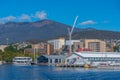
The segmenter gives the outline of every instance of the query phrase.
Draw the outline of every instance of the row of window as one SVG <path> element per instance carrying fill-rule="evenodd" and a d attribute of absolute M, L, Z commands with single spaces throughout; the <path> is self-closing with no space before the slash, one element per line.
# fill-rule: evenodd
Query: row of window
<path fill-rule="evenodd" d="M 14 60 L 30 60 L 32 58 L 14 58 Z"/>
<path fill-rule="evenodd" d="M 50 59 L 50 63 L 57 63 L 61 63 L 63 61 L 60 59 L 55 59 L 54 62 L 52 61 L 54 60 Z"/>
<path fill-rule="evenodd" d="M 100 57 L 102 58 L 98 57 L 100 58 L 96 57 L 93 57 L 89 58 L 84 58 L 88 60 L 101 61 L 106 61 L 104 60 L 111 61 L 120 61 L 120 58 L 114 58 L 110 57 L 112 58 L 108 57 Z"/>

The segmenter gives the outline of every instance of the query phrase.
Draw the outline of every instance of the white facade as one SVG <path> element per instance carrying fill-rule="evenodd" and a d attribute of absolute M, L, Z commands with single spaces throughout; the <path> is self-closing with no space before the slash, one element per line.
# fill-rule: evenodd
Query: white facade
<path fill-rule="evenodd" d="M 101 63 L 105 62 L 109 62 L 110 64 L 113 63 L 120 63 L 120 53 L 114 52 L 76 52 L 74 53 L 70 56 L 66 58 L 66 64 L 72 64 L 70 63 L 75 64 L 81 64 L 82 62 L 83 65 L 87 63 L 88 64 L 95 63 L 99 63 L 103 62 Z"/>
<path fill-rule="evenodd" d="M 108 57 L 115 58 L 119 57 L 120 59 L 120 53 L 118 52 L 89 52 L 85 51 L 87 52 L 76 52 L 74 53 L 85 58 L 94 57 L 102 58 L 100 57 L 104 58 L 103 57 L 107 58 Z"/>
<path fill-rule="evenodd" d="M 65 46 L 65 39 L 64 38 L 60 38 L 60 39 L 49 40 L 48 43 L 54 45 L 54 49 L 61 49 L 64 44 Z"/>
<path fill-rule="evenodd" d="M 66 58 L 65 60 L 65 64 L 75 64 L 80 65 L 84 65 L 84 61 L 83 58 L 82 58 L 79 56 L 75 54 L 72 54 L 72 55 Z"/>
<path fill-rule="evenodd" d="M 74 42 L 80 42 L 80 40 L 71 40 L 71 44 L 72 46 Z M 66 45 L 70 45 L 70 40 L 66 40 L 65 43 Z"/>
<path fill-rule="evenodd" d="M 64 61 L 66 57 L 67 56 L 59 55 L 44 55 L 40 56 L 37 58 L 38 62 L 37 60 L 38 64 L 43 63 L 47 63 L 49 65 L 53 65 L 62 64 Z M 43 62 L 46 61 L 47 58 L 48 59 L 47 62 Z"/>

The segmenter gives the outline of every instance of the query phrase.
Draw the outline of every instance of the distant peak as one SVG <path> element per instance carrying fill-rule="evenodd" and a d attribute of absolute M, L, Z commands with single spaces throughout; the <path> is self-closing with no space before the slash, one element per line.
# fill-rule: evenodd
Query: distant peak
<path fill-rule="evenodd" d="M 16 24 L 18 22 L 6 22 L 8 23 L 4 23 L 7 24 Z"/>
<path fill-rule="evenodd" d="M 84 30 L 88 31 L 93 31 L 97 29 L 89 27 Z"/>

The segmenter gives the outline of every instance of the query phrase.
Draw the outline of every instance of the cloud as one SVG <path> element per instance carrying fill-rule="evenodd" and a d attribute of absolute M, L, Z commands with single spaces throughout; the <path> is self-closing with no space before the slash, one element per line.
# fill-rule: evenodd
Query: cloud
<path fill-rule="evenodd" d="M 42 20 L 47 18 L 47 13 L 44 11 L 36 11 L 35 13 L 31 15 L 27 14 L 20 14 L 22 15 L 15 17 L 17 16 L 11 16 L 13 15 L 9 16 L 8 16 L 0 18 L 0 24 L 5 23 L 11 21 L 22 21 L 20 22 L 25 21 L 37 20 L 39 20 L 37 19 Z"/>
<path fill-rule="evenodd" d="M 96 24 L 96 22 L 92 20 L 86 20 L 88 21 L 81 22 L 80 25 L 88 25 L 93 24 L 91 25 Z"/>
<path fill-rule="evenodd" d="M 18 19 L 21 21 L 25 21 L 26 20 L 30 21 L 31 20 L 31 16 L 30 16 L 26 14 L 22 14 Z"/>
<path fill-rule="evenodd" d="M 39 12 L 41 11 L 37 11 L 34 16 L 35 18 L 42 19 L 46 19 L 47 17 L 47 13 L 44 11 Z"/>
<path fill-rule="evenodd" d="M 17 18 L 14 16 L 9 16 L 1 18 L 0 17 L 0 21 L 13 21 Z"/>
<path fill-rule="evenodd" d="M 4 24 L 5 22 L 12 21 L 16 20 L 16 17 L 14 16 L 8 16 L 6 17 L 0 18 L 0 24 Z"/>

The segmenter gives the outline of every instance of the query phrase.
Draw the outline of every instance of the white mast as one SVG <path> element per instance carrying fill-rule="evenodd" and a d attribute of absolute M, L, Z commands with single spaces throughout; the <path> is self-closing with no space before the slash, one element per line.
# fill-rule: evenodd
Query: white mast
<path fill-rule="evenodd" d="M 34 64 L 35 62 L 35 57 L 36 49 L 34 47 Z"/>
<path fill-rule="evenodd" d="M 78 16 L 76 16 L 76 17 L 73 24 L 71 31 L 69 27 L 68 29 L 69 39 L 70 44 L 69 45 L 69 51 L 70 55 L 72 51 L 71 50 L 71 41 L 72 35 L 76 22 L 78 18 Z"/>

